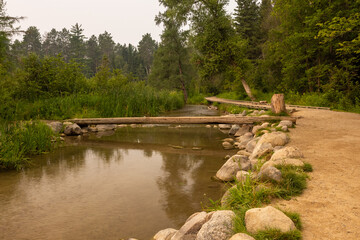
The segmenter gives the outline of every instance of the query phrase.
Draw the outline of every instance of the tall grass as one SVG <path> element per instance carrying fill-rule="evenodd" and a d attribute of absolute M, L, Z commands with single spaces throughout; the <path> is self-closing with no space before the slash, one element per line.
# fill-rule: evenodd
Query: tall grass
<path fill-rule="evenodd" d="M 52 146 L 52 141 L 54 134 L 50 128 L 43 123 L 39 122 L 28 122 L 26 123 L 18 123 L 14 124 L 2 123 L 0 125 L 0 169 L 15 169 L 19 170 L 25 166 L 29 163 L 29 157 L 33 155 L 40 154 L 44 152 L 51 150 Z"/>
<path fill-rule="evenodd" d="M 147 116 L 155 116 L 162 112 L 181 108 L 184 104 L 183 97 L 181 93 L 173 91 L 157 90 L 140 83 L 128 83 L 120 88 L 85 94 L 73 94 L 68 96 L 45 99 L 40 99 L 33 102 L 23 101 L 18 101 L 10 108 L 8 108 L 1 113 L 3 117 L 12 120 L 48 119 L 58 120 L 60 119 L 96 117 L 124 117 Z"/>

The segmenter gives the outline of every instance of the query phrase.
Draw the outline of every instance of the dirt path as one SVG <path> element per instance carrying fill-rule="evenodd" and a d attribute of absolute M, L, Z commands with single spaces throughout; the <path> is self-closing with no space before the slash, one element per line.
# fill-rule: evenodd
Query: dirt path
<path fill-rule="evenodd" d="M 308 188 L 304 194 L 289 201 L 281 201 L 276 203 L 281 208 L 297 212 L 301 214 L 303 225 L 303 234 L 304 240 L 308 240 L 313 239 L 317 240 L 322 239 L 330 240 L 349 239 L 356 240 L 360 239 L 360 114 L 345 113 L 322 110 L 317 110 L 299 109 L 301 110 L 293 115 L 303 117 L 297 121 L 297 127 L 291 131 L 291 141 L 290 145 L 299 147 L 303 152 L 307 161 L 313 165 L 314 172 L 310 174 L 311 178 L 308 184 Z"/>

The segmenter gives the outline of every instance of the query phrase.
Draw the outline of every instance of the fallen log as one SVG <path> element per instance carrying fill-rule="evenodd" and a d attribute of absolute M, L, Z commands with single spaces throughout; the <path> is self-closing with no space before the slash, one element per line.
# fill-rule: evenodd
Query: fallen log
<path fill-rule="evenodd" d="M 209 117 L 136 117 L 114 118 L 94 118 L 74 119 L 66 120 L 81 125 L 111 124 L 222 124 L 250 124 L 259 122 L 276 121 L 289 120 L 296 123 L 296 118 L 292 117 L 275 116 L 263 117 L 213 117 Z"/>

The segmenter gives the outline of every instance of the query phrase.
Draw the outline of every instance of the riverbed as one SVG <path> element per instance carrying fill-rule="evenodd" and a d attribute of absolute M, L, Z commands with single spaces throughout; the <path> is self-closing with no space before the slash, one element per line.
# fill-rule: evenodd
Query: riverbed
<path fill-rule="evenodd" d="M 210 179 L 224 163 L 224 156 L 230 153 L 221 148 L 221 140 L 227 136 L 215 128 L 207 128 L 203 125 L 171 126 L 153 126 L 121 127 L 113 134 L 108 133 L 100 135 L 94 134 L 80 138 L 67 139 L 67 146 L 59 148 L 51 153 L 36 157 L 33 162 L 33 166 L 20 172 L 0 172 L 0 239 L 126 239 L 130 237 L 141 239 L 149 239 L 159 230 L 170 227 L 179 228 L 191 214 L 201 210 L 203 206 L 209 203 L 208 199 L 219 199 L 224 192 L 223 185 Z M 172 116 L 217 115 L 216 111 L 207 110 L 205 106 L 189 106 L 184 109 L 168 114 Z"/>

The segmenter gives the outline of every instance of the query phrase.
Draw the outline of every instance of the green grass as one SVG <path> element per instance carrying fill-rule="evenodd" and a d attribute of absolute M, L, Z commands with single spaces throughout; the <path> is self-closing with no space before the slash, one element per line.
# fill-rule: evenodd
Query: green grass
<path fill-rule="evenodd" d="M 52 141 L 54 137 L 53 131 L 46 125 L 43 123 L 34 121 L 34 122 L 12 124 L 4 123 L 0 124 L 0 169 L 15 169 L 19 170 L 29 164 L 29 157 L 46 152 L 52 149 L 53 145 Z"/>
<path fill-rule="evenodd" d="M 178 92 L 161 90 L 159 91 L 139 83 L 129 83 L 118 89 L 113 89 L 102 93 L 80 94 L 75 94 L 67 96 L 45 99 L 40 99 L 33 102 L 21 101 L 16 102 L 15 106 L 7 109 L 0 113 L 0 117 L 6 118 L 10 120 L 50 119 L 56 120 L 73 118 L 110 117 L 127 117 L 150 116 L 155 116 L 163 112 L 177 109 L 182 107 L 184 103 L 182 94 Z"/>
<path fill-rule="evenodd" d="M 272 230 L 261 231 L 254 235 L 252 236 L 257 240 L 298 240 L 302 239 L 302 236 L 300 231 L 299 230 L 295 230 L 284 233 L 279 230 L 274 229 Z"/>

